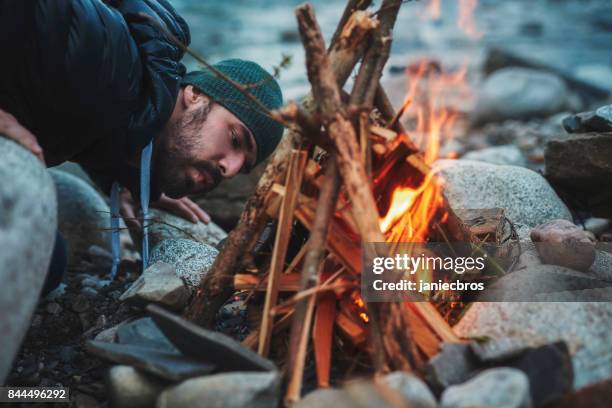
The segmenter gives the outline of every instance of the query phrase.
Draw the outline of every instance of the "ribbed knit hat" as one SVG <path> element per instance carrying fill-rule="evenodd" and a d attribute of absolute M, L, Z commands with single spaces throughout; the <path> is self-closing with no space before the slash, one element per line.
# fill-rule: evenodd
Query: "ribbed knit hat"
<path fill-rule="evenodd" d="M 279 143 L 283 132 L 283 126 L 262 113 L 255 104 L 231 85 L 218 77 L 211 70 L 205 69 L 187 73 L 181 82 L 183 86 L 192 85 L 237 116 L 249 129 L 253 133 L 257 146 L 257 163 L 259 163 L 270 155 Z M 279 108 L 283 102 L 282 92 L 276 80 L 260 66 L 254 62 L 237 59 L 228 59 L 212 65 L 218 70 L 233 80 L 244 85 L 254 85 L 248 91 L 270 110 Z"/>

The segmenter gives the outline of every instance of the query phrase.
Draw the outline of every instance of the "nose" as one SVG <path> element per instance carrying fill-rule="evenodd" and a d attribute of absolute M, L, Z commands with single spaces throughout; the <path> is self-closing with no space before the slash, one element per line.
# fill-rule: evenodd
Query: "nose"
<path fill-rule="evenodd" d="M 236 176 L 240 172 L 243 167 L 246 158 L 244 152 L 234 152 L 227 153 L 218 163 L 221 173 L 224 178 L 230 178 Z"/>

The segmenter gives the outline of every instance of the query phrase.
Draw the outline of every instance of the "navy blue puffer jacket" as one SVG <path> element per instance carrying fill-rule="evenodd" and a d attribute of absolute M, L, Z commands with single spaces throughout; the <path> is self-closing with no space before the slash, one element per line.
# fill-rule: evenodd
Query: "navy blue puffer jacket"
<path fill-rule="evenodd" d="M 183 53 L 152 24 L 138 15 L 143 13 L 153 18 L 186 45 L 190 42 L 189 28 L 166 0 L 0 0 L 0 108 L 11 113 L 39 139 L 49 166 L 68 160 L 75 161 L 95 170 L 118 169 L 126 158 L 138 153 L 163 127 L 172 113 L 185 69 L 180 62 Z"/>

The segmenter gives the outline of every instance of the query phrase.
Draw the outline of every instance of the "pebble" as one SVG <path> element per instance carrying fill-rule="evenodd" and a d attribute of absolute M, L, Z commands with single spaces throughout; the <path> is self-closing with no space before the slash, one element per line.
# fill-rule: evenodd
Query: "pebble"
<path fill-rule="evenodd" d="M 585 271 L 589 269 L 595 260 L 595 245 L 583 230 L 568 220 L 560 219 L 555 219 L 546 222 L 535 227 L 531 230 L 531 240 L 536 243 L 536 248 L 543 262 L 550 264 L 558 265 L 581 271 Z"/>
<path fill-rule="evenodd" d="M 59 314 L 63 310 L 61 306 L 57 303 L 55 302 L 51 302 L 47 304 L 46 309 L 49 314 L 55 315 Z"/>
<path fill-rule="evenodd" d="M 88 300 L 87 297 L 82 294 L 78 294 L 74 299 L 71 306 L 73 311 L 80 313 L 87 311 L 89 309 L 90 305 Z"/>

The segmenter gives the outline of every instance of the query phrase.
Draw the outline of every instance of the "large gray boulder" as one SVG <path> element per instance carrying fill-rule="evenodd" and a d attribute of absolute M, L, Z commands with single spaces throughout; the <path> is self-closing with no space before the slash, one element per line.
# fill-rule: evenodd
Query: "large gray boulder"
<path fill-rule="evenodd" d="M 511 338 L 515 341 L 529 346 L 537 346 L 560 340 L 566 341 L 571 352 L 574 375 L 574 385 L 575 389 L 612 377 L 612 306 L 611 302 L 484 302 L 472 304 L 457 325 L 452 328 L 460 337 L 489 337 L 493 339 Z"/>
<path fill-rule="evenodd" d="M 552 188 L 542 176 L 531 170 L 522 167 L 499 165 L 460 159 L 461 160 L 438 160 L 434 165 L 445 182 L 444 191 L 451 207 L 456 209 L 467 208 L 504 208 L 506 215 L 517 227 L 522 239 L 530 240 L 528 234 L 530 229 L 549 220 L 556 219 L 572 220 L 571 213 Z"/>
<path fill-rule="evenodd" d="M 30 322 L 30 318 L 38 302 L 40 291 L 44 282 L 53 248 L 57 225 L 57 203 L 53 182 L 45 168 L 32 154 L 12 141 L 0 136 L 0 150 L 2 158 L 0 162 L 0 283 L 0 308 L 2 315 L 0 319 L 0 332 L 2 336 L 0 358 L 0 384 L 4 383 L 5 377 L 19 348 Z"/>
<path fill-rule="evenodd" d="M 50 173 L 56 186 L 58 201 L 58 215 L 59 229 L 67 242 L 68 250 L 68 265 L 77 265 L 81 259 L 87 257 L 89 246 L 96 245 L 110 251 L 110 208 L 98 191 L 82 179 L 66 172 L 55 169 L 49 169 Z"/>
<path fill-rule="evenodd" d="M 546 117 L 569 108 L 572 104 L 570 94 L 563 80 L 554 74 L 527 68 L 509 67 L 497 71 L 487 78 L 479 90 L 473 121 L 479 123 L 502 121 L 512 119 L 528 119 L 536 117 Z"/>

